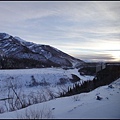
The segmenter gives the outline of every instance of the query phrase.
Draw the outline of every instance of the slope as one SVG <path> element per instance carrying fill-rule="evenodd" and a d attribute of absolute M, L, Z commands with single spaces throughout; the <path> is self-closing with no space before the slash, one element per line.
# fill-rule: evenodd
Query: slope
<path fill-rule="evenodd" d="M 116 118 L 120 118 L 120 113 L 119 115 L 120 108 L 119 103 L 120 105 L 120 78 L 118 79 L 109 85 L 103 86 L 98 88 L 93 91 L 88 93 L 84 93 L 68 97 L 60 98 L 52 100 L 42 103 L 30 106 L 27 108 L 11 112 L 0 114 L 0 118 L 2 119 L 9 118 L 13 119 L 14 118 L 19 118 L 23 116 L 23 118 L 28 118 L 25 116 L 26 110 L 29 111 L 28 115 L 30 115 L 32 111 L 30 112 L 29 110 L 39 110 L 45 108 L 49 108 L 49 111 L 50 109 L 52 115 L 50 116 L 53 118 L 90 118 L 94 119 L 99 118 L 105 118 L 109 119 Z M 100 100 L 96 100 L 97 96 L 99 96 L 103 99 Z M 49 116 L 44 116 L 43 114 L 42 118 L 46 118 Z M 43 112 L 43 113 L 47 111 L 47 109 Z M 35 114 L 37 113 L 34 111 L 34 115 Z M 113 87 L 110 87 L 111 86 Z"/>

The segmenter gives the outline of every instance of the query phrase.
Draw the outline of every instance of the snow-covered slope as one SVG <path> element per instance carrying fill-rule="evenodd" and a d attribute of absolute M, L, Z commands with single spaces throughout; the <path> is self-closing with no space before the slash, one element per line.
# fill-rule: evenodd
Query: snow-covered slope
<path fill-rule="evenodd" d="M 71 83 L 70 79 L 72 79 L 72 74 L 73 74 L 79 77 L 81 79 L 77 82 L 80 82 L 88 80 L 93 80 L 94 76 L 81 76 L 78 71 L 78 69 L 70 69 L 66 70 L 61 68 L 40 68 L 38 69 L 26 69 L 8 70 L 0 70 L 0 89 L 1 93 L 0 96 L 1 98 L 5 98 L 7 96 L 6 92 L 7 94 L 8 87 L 10 83 L 10 80 L 15 86 L 16 84 L 16 89 L 21 89 L 25 92 L 26 91 L 28 92 L 25 94 L 29 94 L 32 91 L 36 91 L 43 88 L 48 87 L 54 90 L 54 92 L 57 92 L 59 90 L 56 88 L 63 86 L 67 86 L 65 87 L 67 90 L 68 86 L 74 85 L 73 84 L 75 83 Z M 34 78 L 38 84 L 31 87 L 33 81 L 32 80 L 33 76 Z M 63 83 L 62 84 L 61 79 L 63 79 Z M 44 84 L 45 83 L 47 84 Z"/>
<path fill-rule="evenodd" d="M 31 99 L 35 97 L 37 97 L 39 100 L 38 95 L 39 97 L 44 95 L 45 99 L 43 100 L 40 99 L 37 103 L 52 99 L 58 96 L 60 96 L 60 93 L 64 91 L 64 92 L 68 90 L 68 86 L 72 88 L 73 86 L 76 82 L 80 84 L 82 82 L 88 80 L 93 80 L 94 76 L 81 76 L 78 71 L 78 69 L 70 69 L 66 70 L 61 68 L 40 68 L 38 69 L 24 69 L 4 70 L 0 70 L 0 109 L 1 111 L 1 107 L 4 112 L 7 112 L 9 107 L 7 109 L 4 103 L 10 102 L 5 98 L 9 98 L 9 97 L 14 99 L 15 96 L 14 95 L 12 88 L 14 88 L 17 93 L 21 98 L 22 99 L 24 95 L 25 97 L 23 98 L 27 99 L 31 96 L 33 97 L 29 99 Z M 76 76 L 77 79 L 73 79 L 73 75 Z M 34 104 L 34 100 L 33 99 L 32 104 Z M 2 100 L 5 99 L 6 99 L 6 101 Z M 52 97 L 51 95 L 52 93 Z"/>
<path fill-rule="evenodd" d="M 29 60 L 36 60 L 36 62 L 41 62 L 42 65 L 46 65 L 46 64 L 51 67 L 51 66 L 68 67 L 75 67 L 76 65 L 80 65 L 85 62 L 82 62 L 84 61 L 75 58 L 55 48 L 48 45 L 35 44 L 35 43 L 25 41 L 18 37 L 14 37 L 5 33 L 0 33 L 0 52 L 1 50 L 3 54 L 4 53 L 5 56 L 18 59 L 27 59 L 30 64 L 31 61 Z M 27 63 L 26 62 L 26 66 L 24 65 L 26 67 L 27 67 Z"/>
<path fill-rule="evenodd" d="M 0 118 L 2 119 L 7 118 L 11 118 L 11 119 L 20 117 L 21 116 L 25 116 L 26 111 L 33 110 L 39 111 L 39 110 L 44 108 L 47 106 L 51 112 L 53 118 L 80 118 L 89 118 L 93 119 L 102 118 L 112 119 L 115 118 L 120 119 L 120 78 L 112 83 L 111 82 L 112 87 L 109 87 L 110 85 L 103 86 L 96 89 L 95 90 L 88 93 L 84 93 L 68 97 L 59 98 L 42 103 L 36 104 L 37 105 L 32 105 L 24 109 L 18 110 L 13 112 L 9 112 L 1 114 L 0 113 Z M 100 100 L 96 100 L 97 96 L 99 96 L 103 99 Z M 32 112 L 32 111 L 28 113 L 31 114 Z M 33 114 L 37 114 L 36 112 Z M 44 110 L 43 114 L 45 112 Z M 25 118 L 27 117 L 23 117 Z M 46 110 L 47 112 L 47 109 Z"/>

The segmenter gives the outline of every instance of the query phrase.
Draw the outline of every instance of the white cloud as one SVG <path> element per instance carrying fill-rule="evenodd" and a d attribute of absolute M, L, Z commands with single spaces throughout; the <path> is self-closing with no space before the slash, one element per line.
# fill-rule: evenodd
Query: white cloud
<path fill-rule="evenodd" d="M 120 40 L 119 42 L 120 34 L 120 13 L 119 15 L 120 7 L 120 2 L 109 2 L 85 1 L 75 1 L 64 2 L 56 1 L 58 2 L 52 1 L 53 2 L 43 1 L 17 1 L 13 2 L 13 1 L 9 2 L 4 1 L 0 2 L 0 27 L 1 25 L 0 31 L 2 32 L 6 32 L 14 36 L 18 36 L 28 41 L 32 41 L 41 44 L 49 44 L 61 49 L 65 52 L 73 53 L 76 54 L 80 48 L 81 49 L 101 50 L 108 49 L 114 50 L 119 49 L 119 48 Z M 94 52 L 94 54 L 98 54 L 96 53 Z M 80 51 L 79 54 L 81 54 Z"/>

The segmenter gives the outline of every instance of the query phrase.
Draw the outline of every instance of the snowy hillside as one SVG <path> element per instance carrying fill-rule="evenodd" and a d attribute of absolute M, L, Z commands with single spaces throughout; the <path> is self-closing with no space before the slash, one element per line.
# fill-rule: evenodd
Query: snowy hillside
<path fill-rule="evenodd" d="M 10 82 L 11 81 L 16 87 L 17 88 L 24 90 L 32 89 L 28 91 L 30 92 L 32 91 L 36 91 L 36 89 L 38 89 L 46 87 L 50 87 L 52 89 L 60 86 L 67 86 L 72 85 L 70 79 L 72 79 L 72 74 L 73 74 L 79 77 L 81 79 L 77 82 L 80 82 L 88 80 L 93 80 L 94 76 L 81 76 L 78 71 L 78 69 L 73 69 L 65 70 L 61 68 L 40 68 L 38 69 L 27 69 L 11 70 L 0 70 L 0 87 L 1 95 L 0 95 L 2 98 L 2 93 L 5 98 L 5 95 L 8 85 Z M 32 75 L 36 81 L 36 82 L 41 83 L 41 84 L 30 86 L 32 83 Z M 60 85 L 60 79 L 64 78 L 64 83 L 61 83 Z M 66 88 L 68 87 L 64 87 Z M 47 84 L 44 84 L 45 83 Z M 26 89 L 27 88 L 29 89 Z"/>
<path fill-rule="evenodd" d="M 83 61 L 73 57 L 61 51 L 56 48 L 52 47 L 48 45 L 37 44 L 35 43 L 25 41 L 18 37 L 14 37 L 5 33 L 0 33 L 0 57 L 4 56 L 4 60 L 2 61 L 2 65 L 0 62 L 0 67 L 5 68 L 3 69 L 14 68 L 35 68 L 52 67 L 74 67 L 79 66 L 84 63 Z M 18 63 L 19 60 L 19 65 Z M 2 52 L 2 56 L 1 54 Z M 5 64 L 6 63 L 8 64 Z"/>
<path fill-rule="evenodd" d="M 88 93 L 84 93 L 68 97 L 59 98 L 42 103 L 36 104 L 37 105 L 32 105 L 26 108 L 12 112 L 8 112 L 6 113 L 0 114 L 0 118 L 2 119 L 7 118 L 27 118 L 26 115 L 30 116 L 32 114 L 33 116 L 36 115 L 38 111 L 42 110 L 42 112 L 39 112 L 39 114 L 47 112 L 47 109 L 49 114 L 41 114 L 44 115 L 40 117 L 45 118 L 51 118 L 49 117 L 56 118 L 94 118 L 92 119 L 99 118 L 109 118 L 107 119 L 114 118 L 119 118 L 120 120 L 120 78 L 109 85 L 103 86 L 95 89 L 95 90 Z M 97 96 L 101 97 L 102 99 L 100 100 L 96 100 Z M 34 115 L 33 114 L 32 112 L 34 112 Z M 48 116 L 45 116 L 46 115 Z"/>
<path fill-rule="evenodd" d="M 59 96 L 61 92 L 66 91 L 68 90 L 68 86 L 71 87 L 77 82 L 80 83 L 84 81 L 91 80 L 93 80 L 94 76 L 81 76 L 77 69 L 70 69 L 66 70 L 61 68 L 41 68 L 37 69 L 24 69 L 4 70 L 0 70 L 0 99 L 6 99 L 4 98 L 14 97 L 13 95 L 13 91 L 11 88 L 12 86 L 19 95 L 21 97 L 23 97 L 25 94 L 26 98 L 25 99 L 32 95 L 32 97 L 35 96 L 40 96 L 40 94 L 44 95 L 46 99 L 42 100 L 37 101 L 39 102 L 45 101 L 51 99 L 52 99 L 55 97 Z M 7 111 L 8 108 L 5 107 L 4 102 L 5 101 L 0 100 L 0 107 L 3 107 L 4 111 Z M 73 76 L 76 76 L 77 80 L 76 78 L 76 81 L 73 81 L 75 78 L 73 80 Z M 34 103 L 33 101 L 32 105 Z"/>

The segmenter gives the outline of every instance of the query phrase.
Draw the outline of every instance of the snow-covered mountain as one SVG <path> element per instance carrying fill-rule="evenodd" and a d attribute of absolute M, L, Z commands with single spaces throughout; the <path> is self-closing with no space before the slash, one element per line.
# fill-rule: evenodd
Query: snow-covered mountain
<path fill-rule="evenodd" d="M 9 57 L 7 58 L 17 59 L 18 62 L 21 63 L 21 61 L 18 61 L 18 59 L 23 61 L 23 59 L 25 60 L 26 58 L 27 62 L 25 62 L 26 66 L 23 67 L 35 67 L 37 66 L 31 65 L 33 62 L 36 64 L 38 64 L 38 67 L 42 67 L 47 66 L 52 67 L 50 66 L 57 67 L 75 67 L 76 65 L 80 65 L 85 62 L 82 62 L 84 61 L 75 58 L 55 48 L 48 45 L 35 44 L 35 43 L 25 41 L 18 37 L 14 37 L 8 34 L 4 33 L 0 33 L 0 50 L 1 56 L 3 55 Z M 29 63 L 30 65 L 28 65 L 26 64 Z M 30 61 L 32 63 L 30 64 Z"/>

